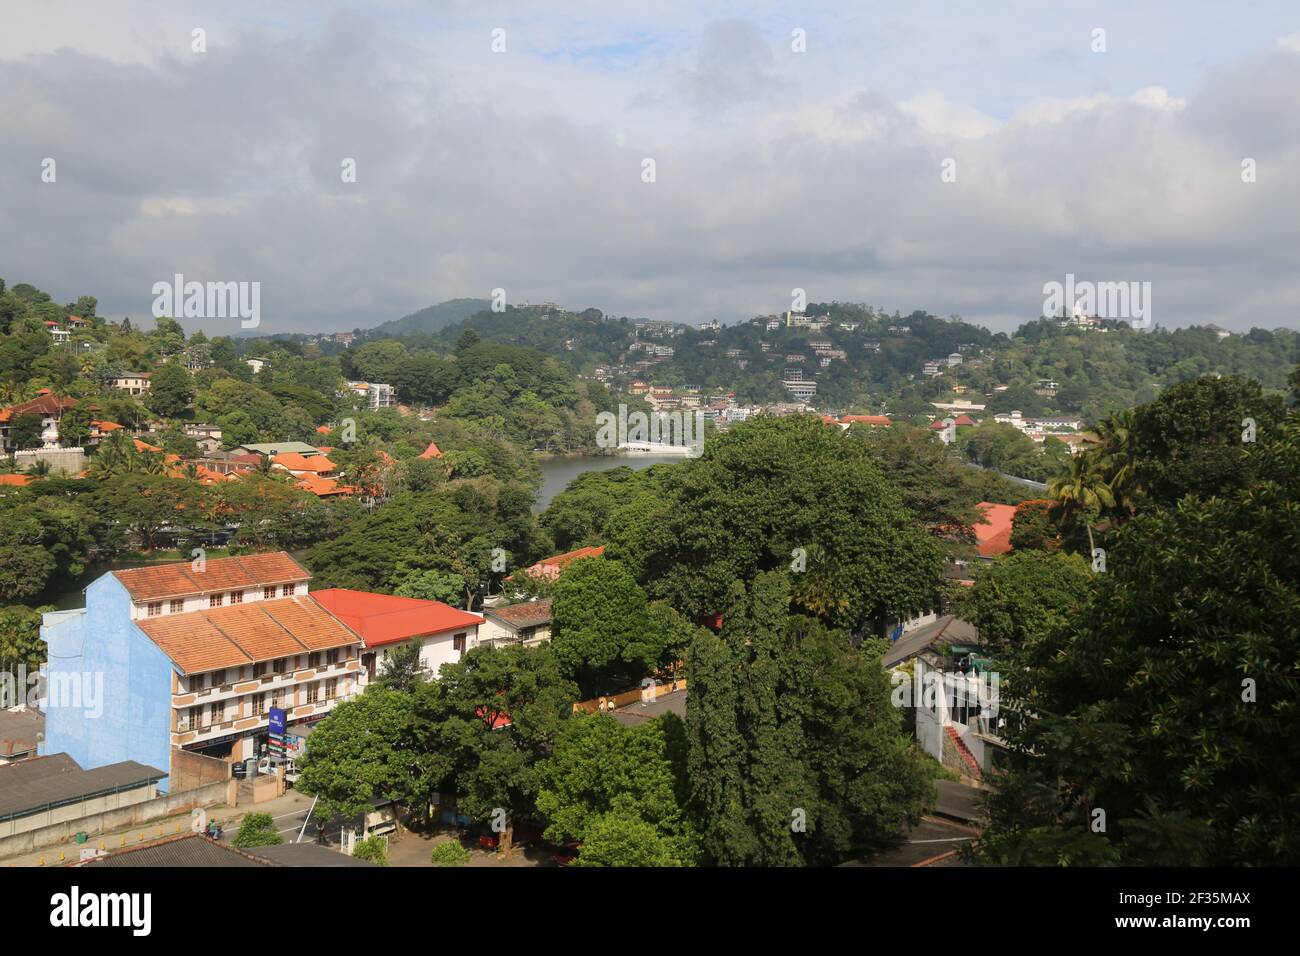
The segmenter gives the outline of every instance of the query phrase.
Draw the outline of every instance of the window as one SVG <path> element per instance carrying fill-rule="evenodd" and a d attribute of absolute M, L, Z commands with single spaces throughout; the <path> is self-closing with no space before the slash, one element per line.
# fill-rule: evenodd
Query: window
<path fill-rule="evenodd" d="M 339 659 L 339 649 L 335 648 L 327 651 L 326 659 L 329 665 L 333 665 L 337 663 Z"/>
<path fill-rule="evenodd" d="M 220 701 L 209 704 L 209 724 L 214 725 L 221 723 L 224 719 L 225 705 L 225 701 Z"/>
<path fill-rule="evenodd" d="M 189 688 L 191 692 L 199 691 L 204 689 L 206 683 L 207 675 L 200 673 L 191 676 L 189 680 Z"/>
<path fill-rule="evenodd" d="M 209 607 L 218 607 L 223 605 L 224 601 L 224 595 L 217 593 L 219 594 L 213 594 L 209 596 Z"/>
<path fill-rule="evenodd" d="M 147 604 L 147 616 L 152 617 L 161 615 L 162 611 L 162 602 L 155 602 Z"/>
<path fill-rule="evenodd" d="M 192 730 L 196 730 L 201 726 L 202 707 L 191 707 L 181 714 L 179 730 L 183 731 Z"/>
<path fill-rule="evenodd" d="M 327 701 L 333 701 L 337 696 L 337 678 L 329 678 L 325 683 L 325 697 Z"/>
<path fill-rule="evenodd" d="M 318 652 L 312 652 L 309 656 L 308 661 L 309 667 L 316 668 L 320 666 L 321 660 L 321 654 Z"/>
<path fill-rule="evenodd" d="M 310 704 L 318 703 L 320 682 L 314 682 L 306 687 L 306 702 Z"/>
<path fill-rule="evenodd" d="M 253 665 L 253 678 L 259 678 L 265 675 L 267 671 L 267 664 L 264 662 L 258 662 Z"/>
<path fill-rule="evenodd" d="M 243 603 L 244 591 L 232 591 L 230 594 L 231 604 L 238 604 Z"/>
<path fill-rule="evenodd" d="M 282 689 L 278 689 L 272 693 L 271 704 L 272 708 L 285 709 L 285 691 Z"/>
<path fill-rule="evenodd" d="M 174 614 L 183 612 L 184 608 L 184 600 L 170 600 L 169 611 Z"/>
<path fill-rule="evenodd" d="M 453 648 L 457 653 L 464 654 L 466 647 L 466 634 L 464 633 L 453 636 Z"/>
<path fill-rule="evenodd" d="M 266 695 L 262 694 L 257 694 L 252 696 L 252 715 L 258 717 L 263 716 L 265 712 L 266 700 Z"/>
<path fill-rule="evenodd" d="M 290 596 L 296 593 L 296 585 L 292 584 L 284 584 L 281 590 L 282 596 Z"/>
<path fill-rule="evenodd" d="M 272 599 L 276 597 L 277 590 L 275 586 L 263 587 L 263 595 L 264 599 Z"/>
<path fill-rule="evenodd" d="M 276 674 L 282 674 L 286 673 L 287 659 L 282 658 L 274 661 L 271 666 L 271 670 Z"/>

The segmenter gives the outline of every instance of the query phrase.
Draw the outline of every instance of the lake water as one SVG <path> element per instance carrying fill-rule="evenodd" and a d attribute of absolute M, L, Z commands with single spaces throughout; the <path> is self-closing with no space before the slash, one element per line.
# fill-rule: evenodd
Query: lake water
<path fill-rule="evenodd" d="M 541 460 L 540 465 L 543 475 L 543 483 L 539 492 L 539 498 L 534 510 L 538 512 L 544 511 L 553 498 L 580 474 L 590 471 L 603 471 L 622 466 L 638 470 L 662 463 L 679 463 L 687 459 L 681 456 L 646 455 L 606 455 L 554 457 Z"/>

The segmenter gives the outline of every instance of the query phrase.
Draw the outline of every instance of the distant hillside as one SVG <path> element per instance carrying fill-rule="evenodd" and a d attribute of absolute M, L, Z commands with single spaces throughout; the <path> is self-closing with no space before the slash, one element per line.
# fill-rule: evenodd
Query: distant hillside
<path fill-rule="evenodd" d="M 386 322 L 368 331 L 371 336 L 400 336 L 421 333 L 433 333 L 445 327 L 459 322 L 475 314 L 490 307 L 490 301 L 483 299 L 459 298 L 442 302 L 425 308 L 398 319 Z"/>

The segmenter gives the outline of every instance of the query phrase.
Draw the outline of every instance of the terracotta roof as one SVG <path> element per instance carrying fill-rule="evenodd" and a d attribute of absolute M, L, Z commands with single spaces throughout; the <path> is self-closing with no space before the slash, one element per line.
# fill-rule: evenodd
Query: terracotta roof
<path fill-rule="evenodd" d="M 317 603 L 310 594 L 272 600 L 261 600 L 179 614 L 140 619 L 134 622 L 185 674 L 236 666 L 359 643 L 359 637 Z"/>
<path fill-rule="evenodd" d="M 137 451 L 144 452 L 158 452 L 162 451 L 162 448 L 145 442 L 139 439 L 133 439 L 134 446 Z"/>
<path fill-rule="evenodd" d="M 337 480 L 322 478 L 312 474 L 308 474 L 300 477 L 296 483 L 296 487 L 311 492 L 319 497 L 324 497 L 336 495 L 345 495 L 355 493 L 355 487 L 340 484 Z"/>
<path fill-rule="evenodd" d="M 888 426 L 892 425 L 892 421 L 888 416 L 880 415 L 844 415 L 839 420 L 841 423 L 848 424 L 860 423 L 875 426 Z"/>
<path fill-rule="evenodd" d="M 5 474 L 0 476 L 0 486 L 14 486 L 19 487 L 29 485 L 35 480 L 33 476 L 21 474 Z"/>
<path fill-rule="evenodd" d="M 123 428 L 120 424 L 109 421 L 92 420 L 90 424 L 102 432 L 109 432 Z"/>
<path fill-rule="evenodd" d="M 431 441 L 426 449 L 418 457 L 422 459 L 441 458 L 443 454 L 435 442 Z"/>
<path fill-rule="evenodd" d="M 291 471 L 300 471 L 316 473 L 327 472 L 336 470 L 335 464 L 322 455 L 308 456 L 295 452 L 287 452 L 273 455 L 271 461 Z"/>
<path fill-rule="evenodd" d="M 176 598 L 212 592 L 308 580 L 312 576 L 284 551 L 208 559 L 202 573 L 193 569 L 190 562 L 178 562 L 112 572 L 136 601 Z"/>
<path fill-rule="evenodd" d="M 5 422 L 22 415 L 27 414 L 55 415 L 74 407 L 78 404 L 77 400 L 72 398 L 61 398 L 52 394 L 47 390 L 43 390 L 36 398 L 15 405 L 0 409 L 0 422 Z"/>
<path fill-rule="evenodd" d="M 367 648 L 386 645 L 418 637 L 474 627 L 482 623 L 481 616 L 454 608 L 442 602 L 395 596 L 340 588 L 319 590 L 312 595 L 320 605 L 362 637 Z"/>
<path fill-rule="evenodd" d="M 516 630 L 537 626 L 550 622 L 552 602 L 550 598 L 541 600 L 502 606 L 485 610 L 485 616 L 498 621 Z"/>
<path fill-rule="evenodd" d="M 954 424 L 957 426 L 973 426 L 977 424 L 970 416 L 963 413 L 954 420 Z"/>
<path fill-rule="evenodd" d="M 315 431 L 319 434 L 325 435 L 329 434 L 331 430 L 330 426 L 326 425 L 321 425 L 316 427 Z"/>
<path fill-rule="evenodd" d="M 974 526 L 979 554 L 983 557 L 994 557 L 1011 551 L 1012 547 L 1010 542 L 1013 521 L 1016 511 L 1016 506 L 982 502 L 977 505 L 983 516 L 983 521 Z"/>
<path fill-rule="evenodd" d="M 557 577 L 563 568 L 574 561 L 584 558 L 602 556 L 605 549 L 604 546 L 582 548 L 562 554 L 542 559 L 527 569 L 528 573 L 551 578 Z"/>

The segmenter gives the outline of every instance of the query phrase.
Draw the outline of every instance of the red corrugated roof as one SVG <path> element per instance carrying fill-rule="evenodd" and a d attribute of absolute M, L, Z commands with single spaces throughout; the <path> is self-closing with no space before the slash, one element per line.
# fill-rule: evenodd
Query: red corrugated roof
<path fill-rule="evenodd" d="M 363 638 L 367 648 L 386 645 L 418 637 L 475 627 L 483 621 L 479 615 L 459 610 L 441 602 L 336 588 L 311 592 L 318 603 Z"/>

